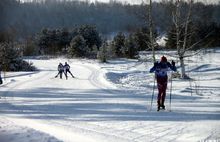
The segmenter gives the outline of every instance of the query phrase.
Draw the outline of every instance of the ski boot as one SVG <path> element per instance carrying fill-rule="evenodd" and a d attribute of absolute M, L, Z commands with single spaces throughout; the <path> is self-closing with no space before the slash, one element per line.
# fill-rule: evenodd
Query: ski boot
<path fill-rule="evenodd" d="M 165 109 L 165 105 L 163 105 L 161 106 L 164 111 Z"/>
<path fill-rule="evenodd" d="M 158 106 L 157 109 L 157 111 L 160 111 L 160 106 Z"/>

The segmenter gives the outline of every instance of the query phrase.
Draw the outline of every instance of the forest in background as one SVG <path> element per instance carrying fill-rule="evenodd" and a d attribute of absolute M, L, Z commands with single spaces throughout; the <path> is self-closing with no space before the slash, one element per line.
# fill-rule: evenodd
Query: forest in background
<path fill-rule="evenodd" d="M 88 1 L 49 0 L 35 0 L 31 2 L 23 3 L 17 0 L 1 0 L 0 3 L 0 62 L 4 70 L 18 71 L 19 70 L 34 70 L 31 64 L 26 63 L 25 61 L 21 60 L 23 56 L 48 55 L 64 55 L 68 57 L 98 58 L 103 62 L 110 58 L 116 58 L 120 57 L 131 58 L 138 58 L 139 51 L 151 50 L 151 43 L 148 14 L 149 5 L 144 4 L 138 5 L 133 5 L 121 3 L 114 1 L 107 3 L 98 2 L 92 3 Z M 191 9 L 191 14 L 189 23 L 187 27 L 188 34 L 185 39 L 184 29 L 186 27 L 184 23 L 190 6 L 189 3 L 181 1 L 179 10 L 181 14 L 179 17 L 181 21 L 180 25 L 179 40 L 183 42 L 186 38 L 186 44 L 180 41 L 180 46 L 187 45 L 187 47 L 194 46 L 190 50 L 206 47 L 220 47 L 220 4 L 212 4 L 206 5 L 202 3 L 193 3 Z M 176 5 L 173 1 L 164 0 L 158 3 L 154 2 L 152 4 L 153 38 L 157 38 L 164 33 L 167 36 L 165 49 L 176 49 L 177 45 L 176 40 L 176 28 L 173 21 L 173 15 Z M 158 50 L 165 47 L 161 47 L 155 43 L 155 49 Z"/>
<path fill-rule="evenodd" d="M 56 29 L 59 28 L 66 28 L 71 29 L 81 25 L 95 25 L 100 33 L 106 35 L 110 35 L 114 33 L 121 32 L 130 32 L 134 31 L 139 28 L 147 25 L 147 14 L 148 5 L 143 4 L 139 5 L 135 5 L 125 4 L 114 1 L 110 1 L 109 3 L 105 3 L 99 2 L 91 3 L 88 1 L 79 1 L 57 0 L 35 0 L 31 2 L 23 3 L 16 0 L 0 0 L 0 20 L 1 18 L 0 27 L 0 32 L 6 31 L 13 32 L 14 36 L 21 39 L 35 34 L 44 28 Z M 159 3 L 154 2 L 152 6 L 152 13 L 154 24 L 159 32 L 166 32 L 172 25 L 172 12 L 173 6 L 172 2 L 168 1 L 163 1 Z M 214 22 L 218 24 L 220 23 L 220 5 L 206 5 L 202 3 L 195 3 L 193 6 L 193 18 L 195 22 L 202 24 L 208 24 Z M 186 2 L 182 7 L 182 11 L 186 11 L 188 7 Z"/>

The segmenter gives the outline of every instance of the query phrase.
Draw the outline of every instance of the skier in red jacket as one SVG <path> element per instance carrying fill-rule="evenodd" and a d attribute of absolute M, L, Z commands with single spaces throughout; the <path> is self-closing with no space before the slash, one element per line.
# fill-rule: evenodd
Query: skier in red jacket
<path fill-rule="evenodd" d="M 176 68 L 175 63 L 173 60 L 172 63 L 168 62 L 166 57 L 164 56 L 162 56 L 160 62 L 155 62 L 153 67 L 150 69 L 150 73 L 151 73 L 155 72 L 155 76 L 157 81 L 158 94 L 157 103 L 158 107 L 157 111 L 161 110 L 160 109 L 161 106 L 163 110 L 164 108 L 165 110 L 165 105 L 164 105 L 166 94 L 167 85 L 168 79 L 167 73 L 169 69 L 169 68 L 174 71 L 176 71 Z"/>

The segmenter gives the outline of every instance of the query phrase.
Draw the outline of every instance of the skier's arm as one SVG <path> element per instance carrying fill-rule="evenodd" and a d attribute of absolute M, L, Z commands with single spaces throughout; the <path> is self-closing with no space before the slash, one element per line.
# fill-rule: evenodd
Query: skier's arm
<path fill-rule="evenodd" d="M 167 64 L 170 69 L 174 71 L 177 71 L 175 64 L 174 60 L 173 62 L 172 60 L 172 65 L 168 62 Z"/>
<path fill-rule="evenodd" d="M 150 73 L 153 73 L 156 69 L 157 64 L 158 66 L 158 62 L 155 62 L 153 67 L 150 69 Z"/>

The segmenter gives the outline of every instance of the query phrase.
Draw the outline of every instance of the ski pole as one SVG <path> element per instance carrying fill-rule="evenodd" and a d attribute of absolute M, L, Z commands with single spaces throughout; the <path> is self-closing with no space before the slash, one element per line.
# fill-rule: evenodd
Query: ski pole
<path fill-rule="evenodd" d="M 154 82 L 152 95 L 151 102 L 150 112 L 152 110 L 152 106 L 154 94 L 155 84 L 155 74 L 154 77 Z"/>
<path fill-rule="evenodd" d="M 172 76 L 173 72 L 171 72 L 171 78 L 170 91 L 170 103 L 169 101 L 170 108 L 170 112 L 171 110 L 171 101 L 172 89 Z"/>

